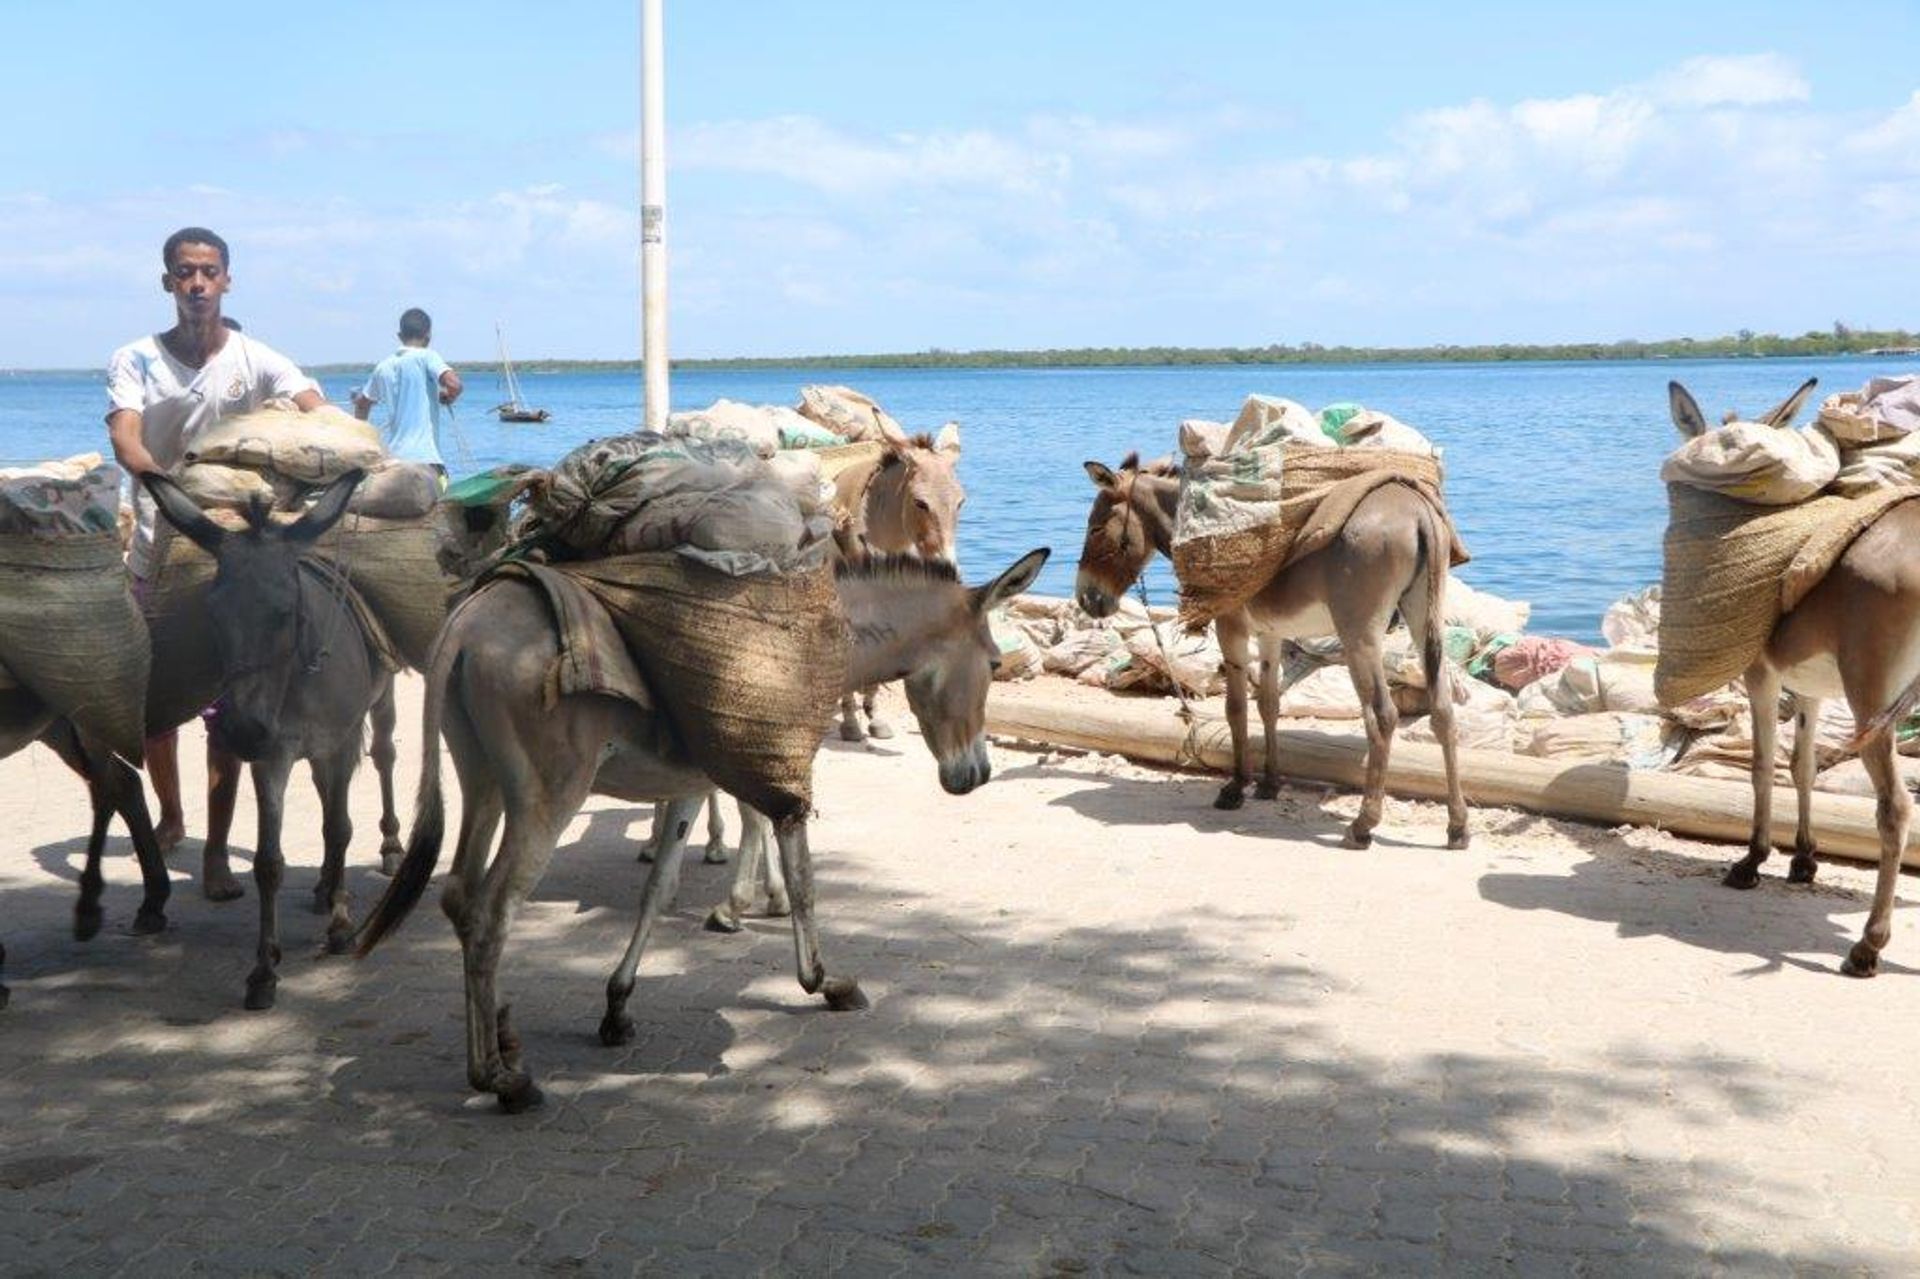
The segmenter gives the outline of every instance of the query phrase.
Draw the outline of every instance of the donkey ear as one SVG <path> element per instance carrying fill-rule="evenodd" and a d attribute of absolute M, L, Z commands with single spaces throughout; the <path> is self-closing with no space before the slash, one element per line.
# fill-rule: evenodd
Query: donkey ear
<path fill-rule="evenodd" d="M 1788 427 L 1818 384 L 1817 378 L 1810 377 L 1790 396 L 1765 414 L 1759 419 L 1765 424 L 1777 427 Z"/>
<path fill-rule="evenodd" d="M 210 554 L 216 555 L 227 531 L 209 518 L 173 480 L 156 472 L 149 472 L 139 477 L 167 521 L 197 545 Z"/>
<path fill-rule="evenodd" d="M 904 450 L 911 447 L 911 439 L 897 421 L 884 413 L 878 413 L 875 418 L 882 440 L 896 449 Z"/>
<path fill-rule="evenodd" d="M 935 439 L 935 448 L 937 452 L 957 459 L 961 452 L 960 426 L 957 422 L 949 421 L 942 426 Z"/>
<path fill-rule="evenodd" d="M 1707 422 L 1697 402 L 1687 389 L 1676 381 L 1670 381 L 1668 387 L 1671 417 L 1674 423 L 1683 436 L 1690 438 L 1703 434 L 1708 430 Z"/>
<path fill-rule="evenodd" d="M 1118 478 L 1110 468 L 1097 461 L 1090 460 L 1083 463 L 1084 468 L 1095 486 L 1104 489 L 1112 489 L 1118 485 Z"/>
<path fill-rule="evenodd" d="M 300 544 L 309 544 L 319 539 L 345 514 L 348 503 L 357 487 L 367 474 L 364 470 L 356 468 L 347 472 L 328 485 L 309 509 L 296 521 L 285 529 L 282 535 L 284 540 Z"/>
<path fill-rule="evenodd" d="M 992 582 L 974 591 L 974 609 L 976 613 L 985 613 L 1030 588 L 1050 555 L 1050 548 L 1042 547 L 1029 552 L 1017 561 Z"/>

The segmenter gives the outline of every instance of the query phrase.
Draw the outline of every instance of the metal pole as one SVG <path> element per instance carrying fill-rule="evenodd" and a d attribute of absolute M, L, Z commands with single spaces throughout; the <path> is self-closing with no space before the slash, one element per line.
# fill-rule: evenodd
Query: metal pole
<path fill-rule="evenodd" d="M 665 192 L 663 0 L 641 0 L 642 87 L 641 170 L 641 266 L 643 361 L 645 393 L 643 423 L 647 430 L 664 430 L 669 407 L 667 336 L 667 263 L 665 233 Z"/>

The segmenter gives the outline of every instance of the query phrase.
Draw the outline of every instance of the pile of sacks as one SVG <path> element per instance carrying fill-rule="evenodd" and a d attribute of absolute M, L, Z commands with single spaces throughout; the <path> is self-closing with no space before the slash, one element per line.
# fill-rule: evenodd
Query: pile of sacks
<path fill-rule="evenodd" d="M 723 398 L 702 409 L 670 414 L 665 434 L 706 441 L 723 441 L 746 445 L 763 458 L 773 458 L 779 451 L 830 449 L 851 444 L 876 443 L 905 437 L 904 429 L 869 396 L 845 386 L 804 385 L 797 407 L 753 405 Z"/>
<path fill-rule="evenodd" d="M 1752 720 L 1744 687 L 1739 681 L 1667 709 L 1653 693 L 1661 588 L 1649 587 L 1612 604 L 1602 622 L 1603 645 L 1590 647 L 1562 637 L 1526 634 L 1530 605 L 1481 592 L 1454 575 L 1448 581 L 1444 638 L 1460 746 L 1575 762 L 1604 762 L 1728 780 L 1748 778 L 1754 749 Z M 1127 600 L 1113 619 L 1093 621 L 1070 600 L 1027 595 L 1010 604 L 1005 626 L 995 628 L 1003 656 L 1001 678 L 1059 675 L 1122 693 L 1171 696 L 1176 682 L 1193 698 L 1217 697 L 1226 688 L 1220 655 L 1211 635 L 1187 635 L 1167 609 L 1154 609 L 1152 619 L 1137 601 Z M 1337 639 L 1328 637 L 1285 646 L 1280 715 L 1315 721 L 1358 721 L 1361 709 Z M 1855 727 L 1843 700 L 1828 699 L 1815 726 L 1816 789 L 1872 795 L 1864 767 L 1845 751 Z M 1389 631 L 1383 655 L 1390 685 L 1408 739 L 1434 742 L 1421 660 L 1408 630 Z M 1900 767 L 1910 787 L 1920 791 L 1920 715 L 1899 733 Z M 1795 728 L 1785 698 L 1777 712 L 1775 776 L 1788 786 Z"/>
<path fill-rule="evenodd" d="M 418 519 L 431 513 L 440 495 L 439 476 L 432 468 L 389 458 L 375 427 L 330 405 L 303 413 L 290 405 L 276 404 L 216 423 L 196 439 L 175 477 L 181 488 L 203 509 L 245 510 L 256 499 L 274 510 L 297 510 L 313 493 L 354 468 L 368 472 L 349 504 L 349 512 L 385 519 Z"/>
<path fill-rule="evenodd" d="M 833 531 L 833 486 L 823 479 L 817 459 L 804 452 L 763 457 L 749 441 L 729 437 L 700 438 L 639 432 L 583 444 L 531 482 L 516 538 L 573 559 L 668 551 L 733 576 L 798 571 L 824 564 Z"/>

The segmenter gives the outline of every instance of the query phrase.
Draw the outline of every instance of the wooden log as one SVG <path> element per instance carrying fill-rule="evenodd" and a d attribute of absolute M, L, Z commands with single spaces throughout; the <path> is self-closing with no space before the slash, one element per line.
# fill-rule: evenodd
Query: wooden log
<path fill-rule="evenodd" d="M 1752 790 L 1746 783 L 1631 769 L 1615 764 L 1559 761 L 1462 747 L 1458 753 L 1462 787 L 1468 801 L 1602 823 L 1647 825 L 1685 835 L 1745 844 L 1751 826 Z M 987 731 L 997 736 L 1116 754 L 1144 762 L 1229 772 L 1232 765 L 1231 735 L 1223 718 L 1203 713 L 1189 729 L 1167 699 L 1124 698 L 1053 679 L 996 687 L 987 712 Z M 1290 778 L 1361 787 L 1367 746 L 1364 736 L 1284 728 L 1279 734 L 1281 772 Z M 1820 852 L 1870 862 L 1880 858 L 1874 801 L 1867 798 L 1814 792 L 1814 833 Z M 1388 792 L 1404 797 L 1444 799 L 1445 779 L 1439 746 L 1400 738 L 1393 743 L 1387 777 Z M 1771 835 L 1778 847 L 1792 848 L 1798 802 L 1790 787 L 1776 787 Z M 1903 864 L 1920 869 L 1920 822 L 1913 823 L 1903 855 Z M 1259 774 L 1261 741 L 1257 711 L 1250 706 L 1254 776 Z"/>

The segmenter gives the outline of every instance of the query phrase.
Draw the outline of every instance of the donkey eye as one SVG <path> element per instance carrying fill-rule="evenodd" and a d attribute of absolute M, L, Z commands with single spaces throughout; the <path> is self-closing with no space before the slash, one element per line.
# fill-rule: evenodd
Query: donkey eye
<path fill-rule="evenodd" d="M 919 498 L 914 498 L 915 506 L 920 510 L 924 512 L 930 512 L 930 505 L 926 500 Z"/>

